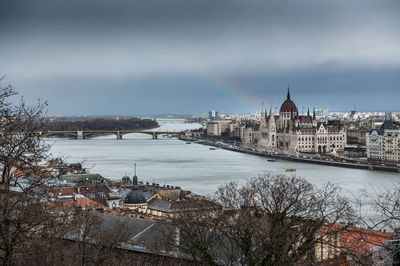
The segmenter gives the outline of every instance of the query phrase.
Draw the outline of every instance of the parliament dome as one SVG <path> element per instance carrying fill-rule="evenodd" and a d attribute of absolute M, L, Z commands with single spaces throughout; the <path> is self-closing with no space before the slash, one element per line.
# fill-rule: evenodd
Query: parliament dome
<path fill-rule="evenodd" d="M 288 88 L 287 98 L 283 103 L 281 106 L 280 111 L 281 112 L 297 113 L 296 114 L 298 113 L 298 110 L 295 104 L 290 98 L 290 92 Z"/>

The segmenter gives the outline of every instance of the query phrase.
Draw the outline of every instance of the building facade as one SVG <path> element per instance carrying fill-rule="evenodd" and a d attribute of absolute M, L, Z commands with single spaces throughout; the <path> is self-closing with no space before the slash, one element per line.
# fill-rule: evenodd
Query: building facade
<path fill-rule="evenodd" d="M 366 138 L 367 152 L 367 156 L 369 159 L 376 160 L 381 160 L 382 156 L 381 152 L 382 152 L 381 148 L 382 144 L 381 145 L 382 140 L 382 136 L 378 134 L 378 132 L 377 130 L 373 130 L 370 134 L 368 134 Z"/>
<path fill-rule="evenodd" d="M 392 129 L 390 130 L 386 130 L 382 138 L 382 158 L 384 161 L 393 162 L 400 162 L 400 130 L 398 129 Z"/>
<path fill-rule="evenodd" d="M 207 135 L 212 136 L 220 136 L 224 134 L 228 134 L 232 131 L 231 128 L 231 122 L 228 120 L 208 120 L 206 126 Z"/>
<path fill-rule="evenodd" d="M 367 148 L 367 155 L 368 159 L 373 160 L 381 160 L 389 162 L 400 162 L 400 128 L 393 121 L 392 117 L 392 113 L 385 113 L 385 120 L 379 129 L 373 130 L 367 134 L 366 140 Z"/>
<path fill-rule="evenodd" d="M 217 119 L 219 118 L 218 111 L 214 110 L 210 110 L 212 111 L 209 111 L 208 116 L 209 119 Z"/>
<path fill-rule="evenodd" d="M 329 111 L 328 108 L 322 108 L 318 109 L 315 109 L 315 115 L 318 117 L 327 117 L 329 115 Z"/>

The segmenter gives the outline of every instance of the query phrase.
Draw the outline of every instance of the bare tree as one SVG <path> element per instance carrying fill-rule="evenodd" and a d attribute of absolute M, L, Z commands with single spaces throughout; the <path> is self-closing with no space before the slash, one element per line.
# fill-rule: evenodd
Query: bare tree
<path fill-rule="evenodd" d="M 303 178 L 291 177 L 266 173 L 265 175 L 250 179 L 243 187 L 233 182 L 220 187 L 213 198 L 220 208 L 207 213 L 187 212 L 173 219 L 175 225 L 177 229 L 178 245 L 181 251 L 198 261 L 210 264 L 218 264 L 231 265 L 239 263 L 245 265 L 290 265 L 298 263 L 311 264 L 323 259 L 323 254 L 317 255 L 317 247 L 337 244 L 337 241 L 332 241 L 343 228 L 336 225 L 342 221 L 347 221 L 353 217 L 352 208 L 347 200 L 339 195 L 339 187 L 329 184 L 319 187 L 315 187 Z"/>
<path fill-rule="evenodd" d="M 360 241 L 374 245 L 379 256 L 375 256 L 375 260 L 371 260 L 371 258 L 360 257 L 355 254 L 351 255 L 363 265 L 384 264 L 400 265 L 400 186 L 398 185 L 389 188 L 385 188 L 381 191 L 367 192 L 365 190 L 361 196 L 357 198 L 357 204 L 361 207 L 366 205 L 368 213 L 367 215 L 359 213 L 358 222 L 361 226 L 368 229 L 359 234 L 358 238 Z"/>
<path fill-rule="evenodd" d="M 162 241 L 169 244 L 171 252 L 175 252 L 179 257 L 186 259 L 190 258 L 198 262 L 204 263 L 208 265 L 219 265 L 222 260 L 234 261 L 236 259 L 231 257 L 232 251 L 227 247 L 225 247 L 225 244 L 230 244 L 224 240 L 226 240 L 222 232 L 219 227 L 219 223 L 223 220 L 222 209 L 211 207 L 210 209 L 191 212 L 183 212 L 172 218 L 172 222 L 173 226 L 166 227 L 162 234 Z"/>
<path fill-rule="evenodd" d="M 0 88 L 0 163 L 1 169 L 0 188 L 1 192 L 0 197 L 0 259 L 4 265 L 10 265 L 13 259 L 20 254 L 16 253 L 20 251 L 19 247 L 28 240 L 40 237 L 41 231 L 52 223 L 49 222 L 50 216 L 45 214 L 41 202 L 46 199 L 46 190 L 43 184 L 48 174 L 42 164 L 46 159 L 48 147 L 42 143 L 38 134 L 44 127 L 42 116 L 47 104 L 39 102 L 36 106 L 27 106 L 23 100 L 18 104 L 12 104 L 9 98 L 16 95 L 11 86 Z"/>
<path fill-rule="evenodd" d="M 33 106 L 27 106 L 23 100 L 16 104 L 10 100 L 17 95 L 11 87 L 0 88 L 0 240 L 0 260 L 3 265 L 77 265 L 102 265 L 106 264 L 117 265 L 132 264 L 132 260 L 137 260 L 137 265 L 141 265 L 151 262 L 164 262 L 171 265 L 177 262 L 172 258 L 133 253 L 121 248 L 124 244 L 128 246 L 133 237 L 128 220 L 120 221 L 115 217 L 112 224 L 105 224 L 104 219 L 105 215 L 100 215 L 92 211 L 83 210 L 63 203 L 52 198 L 50 189 L 46 183 L 51 178 L 50 171 L 45 163 L 48 159 L 48 147 L 42 140 L 40 134 L 46 128 L 43 116 L 47 104 L 39 102 Z"/>

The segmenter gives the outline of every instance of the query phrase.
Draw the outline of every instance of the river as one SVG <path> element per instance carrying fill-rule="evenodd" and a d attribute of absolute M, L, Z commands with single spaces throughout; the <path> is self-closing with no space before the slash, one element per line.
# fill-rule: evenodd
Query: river
<path fill-rule="evenodd" d="M 278 173 L 284 173 L 285 168 L 295 168 L 297 176 L 303 177 L 315 185 L 320 185 L 327 182 L 335 183 L 341 186 L 345 195 L 356 195 L 363 190 L 370 192 L 378 191 L 384 188 L 389 188 L 399 184 L 400 174 L 328 166 L 284 161 L 268 162 L 265 158 L 221 149 L 211 150 L 206 146 L 194 143 L 189 144 L 174 138 L 160 137 L 154 141 L 151 136 L 142 134 L 129 134 L 123 136 L 123 140 L 117 140 L 115 136 L 103 136 L 82 140 L 55 138 L 46 139 L 51 145 L 51 155 L 58 157 L 62 157 L 71 162 L 84 161 L 84 166 L 90 169 L 91 173 L 98 173 L 107 178 L 118 180 L 127 174 L 132 176 L 133 168 L 133 162 L 137 162 L 137 174 L 140 180 L 145 182 L 174 185 L 204 195 L 213 193 L 219 186 L 233 180 L 242 184 L 251 177 L 262 174 L 267 171 Z M 200 128 L 201 124 L 188 124 L 178 120 L 159 120 L 160 128 L 156 129 L 162 131 L 175 131 Z"/>

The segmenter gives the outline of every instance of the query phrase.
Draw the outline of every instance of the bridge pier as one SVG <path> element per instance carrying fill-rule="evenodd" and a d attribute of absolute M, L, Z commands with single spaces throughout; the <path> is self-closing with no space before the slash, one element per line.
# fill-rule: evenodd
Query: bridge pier
<path fill-rule="evenodd" d="M 83 131 L 79 130 L 81 131 L 77 131 L 77 136 L 76 134 L 77 138 L 77 139 L 82 140 L 84 139 L 84 136 Z"/>
<path fill-rule="evenodd" d="M 117 139 L 122 139 L 122 135 L 120 131 L 117 131 Z"/>
<path fill-rule="evenodd" d="M 60 130 L 61 131 L 43 131 L 45 132 L 40 131 L 34 132 L 41 137 L 45 137 L 60 134 L 65 134 L 71 136 L 76 137 L 76 139 L 85 139 L 87 135 L 93 134 L 97 135 L 102 134 L 108 134 L 106 135 L 112 134 L 117 136 L 117 139 L 122 139 L 124 134 L 137 133 L 151 135 L 153 139 L 158 139 L 158 135 L 162 134 L 169 135 L 182 135 L 189 136 L 198 135 L 202 132 L 193 132 L 175 131 L 171 132 L 167 131 L 146 131 L 124 130 L 69 130 L 64 131 Z M 20 132 L 21 135 L 25 132 Z"/>

